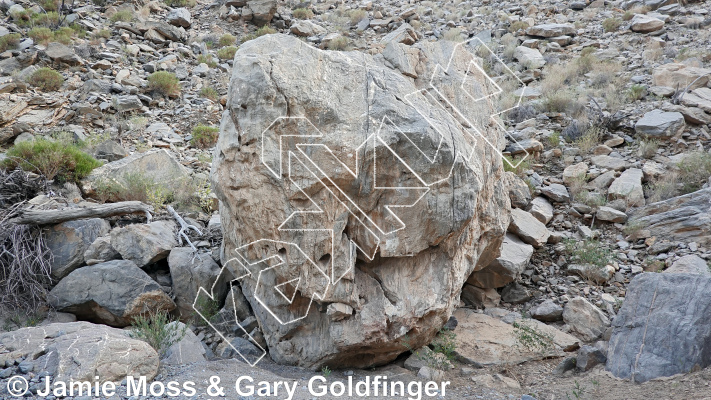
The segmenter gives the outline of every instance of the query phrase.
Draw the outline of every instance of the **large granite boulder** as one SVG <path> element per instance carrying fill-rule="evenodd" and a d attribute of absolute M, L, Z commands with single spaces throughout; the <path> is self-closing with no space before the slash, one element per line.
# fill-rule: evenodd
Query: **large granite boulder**
<path fill-rule="evenodd" d="M 97 325 L 87 322 L 72 322 L 70 323 L 55 323 L 38 327 L 31 327 L 0 334 L 0 348 L 4 349 L 0 354 L 0 365 L 12 365 L 16 360 L 23 359 L 31 364 L 26 367 L 38 374 L 45 371 L 52 375 L 52 380 L 57 382 L 82 381 L 94 382 L 97 375 L 100 382 L 119 382 L 127 376 L 145 376 L 149 383 L 157 375 L 159 366 L 159 357 L 155 350 L 146 342 L 131 338 L 126 331 L 102 325 Z"/>
<path fill-rule="evenodd" d="M 62 280 L 50 291 L 48 298 L 50 305 L 57 310 L 74 314 L 79 318 L 97 323 L 101 323 L 117 327 L 124 327 L 130 325 L 134 317 L 159 310 L 165 310 L 169 311 L 175 308 L 175 304 L 153 279 L 129 260 L 115 260 L 75 270 Z"/>
<path fill-rule="evenodd" d="M 223 264 L 234 272 L 255 313 L 275 362 L 311 367 L 365 367 L 389 362 L 403 352 L 405 341 L 417 348 L 429 343 L 457 306 L 464 281 L 474 271 L 486 267 L 497 257 L 509 220 L 510 203 L 503 179 L 502 161 L 496 150 L 505 144 L 502 133 L 488 125 L 480 128 L 488 140 L 474 139 L 478 134 L 441 106 L 441 95 L 467 117 L 491 115 L 493 103 L 473 101 L 492 89 L 482 78 L 464 75 L 474 58 L 462 45 L 446 42 L 413 45 L 419 78 L 414 81 L 369 55 L 352 52 L 321 51 L 291 36 L 267 35 L 241 45 L 235 57 L 227 106 L 223 116 L 211 177 L 220 205 L 224 237 Z M 352 310 L 350 314 L 328 313 L 328 309 Z M 450 58 L 449 71 L 442 73 Z M 423 91 L 432 85 L 438 90 Z"/>
<path fill-rule="evenodd" d="M 707 275 L 680 273 L 643 273 L 634 278 L 629 284 L 624 302 L 617 316 L 613 322 L 613 332 L 610 340 L 606 368 L 617 377 L 642 382 L 659 377 L 669 376 L 707 367 L 711 364 L 711 323 L 708 318 L 711 313 L 711 297 L 708 292 L 711 287 L 711 278 Z"/>
<path fill-rule="evenodd" d="M 229 289 L 229 280 L 231 276 L 229 272 L 221 274 L 222 269 L 212 258 L 209 253 L 196 253 L 189 247 L 176 247 L 171 250 L 168 259 L 168 263 L 172 280 L 172 286 L 176 304 L 181 317 L 185 320 L 195 316 L 195 309 L 193 308 L 198 292 L 201 288 L 215 297 L 214 302 L 223 303 Z"/>

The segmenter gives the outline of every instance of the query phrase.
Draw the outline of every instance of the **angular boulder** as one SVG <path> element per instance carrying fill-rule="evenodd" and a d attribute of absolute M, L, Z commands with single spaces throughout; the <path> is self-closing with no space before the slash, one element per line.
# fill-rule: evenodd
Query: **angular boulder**
<path fill-rule="evenodd" d="M 671 267 L 667 268 L 663 273 L 684 273 L 704 275 L 711 275 L 711 268 L 705 260 L 695 255 L 687 255 L 676 260 Z"/>
<path fill-rule="evenodd" d="M 690 85 L 689 89 L 691 90 L 705 87 L 709 81 L 711 69 L 707 69 L 690 66 L 682 63 L 668 63 L 655 68 L 652 76 L 654 85 L 664 87 L 681 90 Z"/>
<path fill-rule="evenodd" d="M 94 382 L 97 375 L 100 382 L 119 382 L 128 376 L 145 376 L 149 382 L 157 375 L 159 366 L 159 355 L 146 342 L 131 338 L 126 331 L 102 325 L 97 325 L 87 322 L 73 322 L 69 323 L 55 323 L 38 327 L 31 327 L 0 334 L 0 348 L 5 349 L 0 355 L 0 365 L 8 365 L 19 359 L 31 360 L 36 373 L 46 371 L 52 376 L 52 380 L 61 382 L 80 381 Z"/>
<path fill-rule="evenodd" d="M 125 187 L 128 179 L 139 177 L 153 183 L 167 186 L 176 185 L 189 178 L 188 170 L 167 151 L 162 149 L 143 153 L 137 153 L 94 169 L 90 175 L 80 182 L 80 187 L 83 193 L 90 196 L 95 194 L 97 186 L 110 183 Z M 108 199 L 114 201 L 118 199 Z"/>
<path fill-rule="evenodd" d="M 660 29 L 664 26 L 664 21 L 657 18 L 642 14 L 635 14 L 630 23 L 630 29 L 635 32 L 646 33 L 652 32 L 656 31 Z"/>
<path fill-rule="evenodd" d="M 57 284 L 50 292 L 48 296 L 49 304 L 57 310 L 71 313 L 81 319 L 117 327 L 122 327 L 130 325 L 134 317 L 158 310 L 173 310 L 175 305 L 168 295 L 161 290 L 160 286 L 132 262 L 125 260 L 115 260 L 75 270 Z"/>
<path fill-rule="evenodd" d="M 708 319 L 711 314 L 711 297 L 708 292 L 711 287 L 711 277 L 702 275 L 679 273 L 643 273 L 632 279 L 627 289 L 625 300 L 614 321 L 607 357 L 606 369 L 618 378 L 629 379 L 640 383 L 659 377 L 670 376 L 708 367 L 711 363 L 711 324 Z"/>
<path fill-rule="evenodd" d="M 199 289 L 203 288 L 207 293 L 212 293 L 218 303 L 222 303 L 229 289 L 228 284 L 231 277 L 230 273 L 220 274 L 223 269 L 206 253 L 196 253 L 189 247 L 176 247 L 171 250 L 168 259 L 168 263 L 172 280 L 173 293 L 175 293 L 175 301 L 182 319 L 191 318 L 195 313 L 193 306 Z"/>
<path fill-rule="evenodd" d="M 711 246 L 711 188 L 706 188 L 695 192 L 654 203 L 640 209 L 636 210 L 632 220 L 652 232 L 658 233 L 669 240 L 685 242 L 695 241 L 701 246 Z"/>
<path fill-rule="evenodd" d="M 635 125 L 635 131 L 639 134 L 654 137 L 670 137 L 675 135 L 684 128 L 685 124 L 684 116 L 679 112 L 667 112 L 660 110 L 654 110 L 644 114 L 644 115 Z"/>
<path fill-rule="evenodd" d="M 533 246 L 523 242 L 517 237 L 511 234 L 506 234 L 505 238 L 501 246 L 500 256 L 493 262 L 482 270 L 474 272 L 466 281 L 470 284 L 484 289 L 493 288 L 500 288 L 517 279 L 524 270 L 533 254 L 534 250 Z"/>
<path fill-rule="evenodd" d="M 557 24 L 553 23 L 551 24 L 546 24 L 536 25 L 527 29 L 526 33 L 532 36 L 536 36 L 548 38 L 566 35 L 571 36 L 575 35 L 577 31 L 574 25 L 570 24 Z"/>
<path fill-rule="evenodd" d="M 546 62 L 542 54 L 536 49 L 531 48 L 523 46 L 517 46 L 514 52 L 514 58 L 527 68 L 530 69 L 535 69 L 542 68 L 546 63 Z"/>
<path fill-rule="evenodd" d="M 176 237 L 177 226 L 173 221 L 167 220 L 163 220 L 144 224 L 133 224 L 120 228 L 116 228 L 111 231 L 111 246 L 120 254 L 123 259 L 131 261 L 141 268 L 166 258 L 169 254 L 172 248 L 179 246 Z"/>
<path fill-rule="evenodd" d="M 624 199 L 628 207 L 636 207 L 643 206 L 645 203 L 644 193 L 642 184 L 643 174 L 642 169 L 631 168 L 624 171 L 619 177 L 614 180 L 608 189 L 608 197 L 610 200 L 617 199 Z"/>
<path fill-rule="evenodd" d="M 181 322 L 177 321 L 173 321 L 166 325 L 166 329 L 170 329 L 172 332 L 171 341 L 176 342 L 166 349 L 161 362 L 166 365 L 184 365 L 207 360 L 205 356 L 206 352 L 201 341 L 190 328 Z M 178 341 L 178 336 L 184 332 L 184 334 Z"/>
<path fill-rule="evenodd" d="M 71 272 L 85 264 L 85 260 L 84 253 L 98 237 L 105 235 L 109 232 L 110 228 L 108 221 L 98 218 L 92 218 L 65 222 L 54 226 L 46 230 L 46 243 L 53 256 L 51 262 L 51 274 L 53 278 L 58 280 L 63 278 Z"/>
<path fill-rule="evenodd" d="M 573 350 L 578 347 L 579 340 L 551 326 L 535 320 L 520 320 L 516 321 L 518 328 L 493 317 L 475 312 L 469 309 L 462 308 L 453 313 L 459 323 L 455 331 L 456 353 L 459 359 L 478 368 L 501 365 L 518 364 L 529 361 L 561 356 L 567 351 Z M 525 346 L 519 338 L 529 330 L 538 333 L 541 340 L 533 344 L 530 348 Z"/>
<path fill-rule="evenodd" d="M 403 339 L 415 348 L 428 344 L 456 307 L 466 277 L 491 263 L 497 256 L 509 219 L 509 198 L 503 182 L 503 167 L 495 147 L 504 144 L 503 135 L 484 126 L 490 145 L 465 134 L 465 128 L 422 89 L 429 87 L 433 74 L 454 55 L 451 70 L 432 79 L 456 108 L 486 114 L 494 104 L 476 103 L 460 89 L 463 81 L 468 90 L 485 88 L 464 75 L 473 56 L 452 42 L 420 43 L 411 48 L 418 54 L 418 79 L 414 80 L 363 53 L 321 51 L 291 36 L 266 35 L 241 45 L 234 59 L 231 86 L 210 176 L 219 201 L 224 237 L 223 264 L 235 273 L 262 329 L 272 360 L 309 367 L 366 367 L 390 362 L 403 352 Z M 334 320 L 327 313 L 329 303 L 343 303 L 355 311 L 346 318 Z M 274 255 L 285 261 L 265 271 L 266 265 L 261 261 Z M 407 204 L 411 207 L 393 208 L 394 214 L 382 207 Z M 456 152 L 473 155 L 469 158 L 456 156 Z M 308 209 L 315 211 L 303 214 L 296 211 Z"/>
<path fill-rule="evenodd" d="M 606 315 L 597 307 L 582 297 L 575 297 L 564 306 L 563 319 L 570 327 L 573 331 L 578 333 L 582 339 L 589 342 L 594 340 L 601 336 L 604 331 L 610 324 L 610 322 Z"/>
<path fill-rule="evenodd" d="M 538 248 L 542 247 L 547 241 L 550 236 L 550 233 L 545 225 L 528 212 L 518 209 L 512 209 L 512 215 L 511 222 L 508 228 L 508 231 L 516 235 L 524 242 Z"/>

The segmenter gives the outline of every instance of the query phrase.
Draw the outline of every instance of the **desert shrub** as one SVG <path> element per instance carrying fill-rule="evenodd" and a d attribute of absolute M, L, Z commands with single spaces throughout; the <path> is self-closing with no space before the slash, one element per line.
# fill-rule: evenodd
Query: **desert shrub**
<path fill-rule="evenodd" d="M 37 139 L 33 141 L 20 142 L 14 145 L 6 152 L 7 158 L 2 161 L 2 166 L 6 169 L 20 168 L 24 171 L 28 171 L 43 175 L 46 179 L 51 180 L 56 178 L 60 181 L 77 181 L 85 177 L 94 169 L 101 165 L 99 161 L 82 151 L 77 145 L 60 141 L 52 141 L 45 139 Z"/>
<path fill-rule="evenodd" d="M 97 37 L 103 38 L 107 39 L 111 37 L 111 31 L 108 29 L 104 29 L 97 31 L 94 35 Z"/>
<path fill-rule="evenodd" d="M 131 337 L 144 341 L 157 351 L 161 358 L 165 356 L 165 352 L 174 344 L 180 341 L 186 334 L 187 327 L 185 324 L 181 330 L 179 323 L 173 321 L 166 311 L 161 310 L 159 311 L 151 312 L 147 315 L 140 315 L 133 318 L 130 334 Z"/>
<path fill-rule="evenodd" d="M 634 101 L 642 99 L 646 94 L 646 88 L 644 85 L 636 84 L 630 87 L 627 94 L 628 98 L 632 101 Z"/>
<path fill-rule="evenodd" d="M 600 128 L 596 126 L 590 126 L 581 137 L 574 141 L 575 145 L 580 149 L 581 153 L 586 154 L 590 152 L 593 148 L 599 144 L 605 132 Z"/>
<path fill-rule="evenodd" d="M 64 79 L 61 74 L 56 71 L 52 69 L 47 67 L 43 67 L 38 69 L 30 75 L 28 82 L 44 91 L 55 91 L 59 89 L 62 85 L 64 83 Z"/>
<path fill-rule="evenodd" d="M 581 240 L 567 239 L 563 241 L 565 250 L 572 262 L 591 265 L 599 267 L 603 267 L 610 263 L 612 259 L 612 252 L 596 239 Z"/>
<path fill-rule="evenodd" d="M 34 24 L 35 26 L 56 27 L 59 25 L 59 15 L 57 12 L 51 11 L 52 12 L 34 14 L 31 19 L 30 24 Z"/>
<path fill-rule="evenodd" d="M 203 295 L 204 296 L 198 296 L 194 305 L 195 310 L 200 314 L 195 315 L 194 318 L 196 325 L 204 326 L 208 324 L 208 321 L 212 321 L 212 320 L 218 313 L 220 309 L 220 305 L 218 301 L 211 298 L 207 296 Z"/>
<path fill-rule="evenodd" d="M 238 48 L 234 46 L 227 46 L 218 50 L 217 53 L 218 58 L 222 59 L 223 60 L 233 59 Z"/>
<path fill-rule="evenodd" d="M 244 40 L 245 41 L 251 40 L 256 38 L 262 36 L 269 34 L 273 34 L 277 32 L 276 30 L 267 25 L 264 25 L 256 30 L 255 33 L 246 36 Z"/>
<path fill-rule="evenodd" d="M 236 41 L 236 37 L 228 33 L 226 33 L 219 38 L 218 42 L 219 46 L 223 47 L 228 46 L 234 45 Z"/>
<path fill-rule="evenodd" d="M 115 13 L 110 17 L 110 21 L 115 23 L 116 22 L 129 22 L 132 20 L 133 16 L 133 11 L 129 9 L 123 8 L 125 9 L 120 10 Z"/>
<path fill-rule="evenodd" d="M 175 97 L 179 95 L 181 89 L 179 79 L 172 73 L 165 71 L 159 71 L 151 74 L 148 78 L 149 88 L 165 96 L 171 97 Z"/>
<path fill-rule="evenodd" d="M 681 185 L 681 194 L 687 194 L 699 190 L 711 175 L 711 154 L 697 151 L 687 154 L 677 165 L 679 172 L 679 177 Z"/>
<path fill-rule="evenodd" d="M 214 146 L 217 141 L 219 134 L 219 128 L 203 125 L 198 125 L 193 128 L 192 133 L 191 145 L 201 148 L 208 148 Z"/>
<path fill-rule="evenodd" d="M 602 26 L 605 32 L 613 32 L 617 31 L 622 24 L 621 20 L 617 18 L 607 18 L 602 22 Z"/>
<path fill-rule="evenodd" d="M 640 141 L 639 148 L 639 155 L 644 158 L 649 159 L 654 157 L 659 147 L 659 141 L 653 139 L 645 138 Z"/>
<path fill-rule="evenodd" d="M 522 21 L 514 21 L 509 27 L 509 32 L 517 32 L 520 30 L 524 30 L 528 28 L 529 26 L 526 22 Z"/>
<path fill-rule="evenodd" d="M 522 158 L 524 157 L 512 157 L 505 154 L 503 162 L 504 171 L 509 172 L 514 172 L 517 176 L 522 177 L 524 176 L 526 171 L 531 169 L 531 157 Z"/>
<path fill-rule="evenodd" d="M 561 133 L 557 131 L 554 131 L 553 133 L 549 135 L 547 140 L 549 145 L 554 148 L 559 146 L 560 144 L 560 139 Z"/>
<path fill-rule="evenodd" d="M 530 352 L 544 352 L 554 347 L 554 338 L 549 334 L 543 332 L 535 326 L 535 322 L 524 320 L 514 321 L 513 324 L 516 346 L 520 347 L 522 350 Z"/>
<path fill-rule="evenodd" d="M 61 0 L 39 0 L 37 2 L 41 8 L 45 10 L 43 11 L 58 11 L 58 6 L 61 2 Z"/>
<path fill-rule="evenodd" d="M 339 36 L 329 41 L 327 46 L 329 50 L 333 50 L 338 51 L 346 50 L 348 47 L 348 39 L 343 36 Z"/>
<path fill-rule="evenodd" d="M 59 42 L 66 45 L 70 44 L 75 33 L 74 29 L 70 27 L 61 27 L 55 31 L 53 37 L 54 41 Z"/>
<path fill-rule="evenodd" d="M 203 63 L 207 64 L 210 68 L 213 68 L 217 66 L 217 63 L 211 55 L 210 55 L 200 54 L 202 55 L 198 55 L 196 59 L 198 63 Z"/>
<path fill-rule="evenodd" d="M 670 172 L 651 181 L 645 186 L 644 191 L 649 203 L 653 203 L 671 198 L 677 195 L 680 181 L 677 172 Z"/>
<path fill-rule="evenodd" d="M 461 36 L 462 30 L 459 28 L 450 28 L 447 32 L 445 32 L 443 36 L 444 40 L 447 40 L 455 42 L 461 42 L 463 41 L 462 34 Z"/>
<path fill-rule="evenodd" d="M 198 1 L 194 0 L 165 0 L 165 4 L 171 7 L 192 7 L 196 5 Z"/>
<path fill-rule="evenodd" d="M 349 11 L 348 15 L 351 25 L 355 25 L 362 20 L 367 16 L 367 12 L 364 10 L 358 9 L 354 9 Z"/>
<path fill-rule="evenodd" d="M 21 35 L 18 33 L 14 33 L 12 34 L 8 34 L 4 36 L 0 37 L 0 52 L 3 52 L 7 50 L 16 48 L 20 41 Z"/>
<path fill-rule="evenodd" d="M 293 9 L 293 14 L 294 18 L 301 19 L 310 19 L 314 17 L 314 13 L 309 9 L 305 8 L 298 8 L 294 10 Z"/>
<path fill-rule="evenodd" d="M 200 91 L 200 96 L 207 98 L 213 101 L 217 101 L 219 98 L 219 94 L 216 89 L 215 89 L 211 87 L 202 87 Z"/>

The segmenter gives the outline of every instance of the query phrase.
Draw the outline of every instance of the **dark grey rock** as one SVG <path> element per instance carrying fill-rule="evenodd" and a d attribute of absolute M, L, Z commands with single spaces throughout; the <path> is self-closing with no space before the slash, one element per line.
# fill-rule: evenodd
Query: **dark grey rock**
<path fill-rule="evenodd" d="M 555 369 L 553 370 L 552 374 L 559 376 L 564 374 L 565 372 L 570 371 L 576 368 L 577 362 L 576 357 L 567 357 L 557 365 Z"/>
<path fill-rule="evenodd" d="M 556 304 L 550 298 L 539 305 L 534 307 L 530 310 L 530 314 L 532 318 L 542 321 L 547 322 L 552 322 L 559 321 L 563 319 L 563 309 L 560 305 Z"/>
<path fill-rule="evenodd" d="M 255 344 L 248 340 L 240 337 L 237 337 L 230 342 L 230 346 L 226 347 L 222 353 L 222 357 L 227 358 L 235 358 L 244 361 L 244 357 L 249 361 L 256 360 L 263 356 L 265 352 L 256 346 Z"/>
<path fill-rule="evenodd" d="M 577 357 L 577 368 L 582 371 L 587 371 L 591 369 L 597 365 L 604 364 L 607 359 L 600 349 L 596 348 L 598 347 L 584 345 L 579 349 Z"/>
<path fill-rule="evenodd" d="M 711 287 L 711 277 L 694 274 L 672 273 L 668 274 L 644 273 L 635 277 L 628 286 L 625 301 L 612 325 L 613 329 L 608 351 L 607 370 L 618 378 L 631 379 L 636 382 L 645 382 L 651 379 L 685 373 L 697 368 L 703 369 L 711 364 L 711 324 L 708 319 L 711 314 L 711 297 L 708 292 Z"/>
<path fill-rule="evenodd" d="M 531 296 L 528 290 L 523 286 L 516 282 L 514 282 L 504 287 L 501 294 L 503 301 L 512 304 L 520 304 L 525 302 L 531 299 Z"/>
<path fill-rule="evenodd" d="M 46 243 L 53 256 L 51 263 L 51 272 L 54 279 L 61 279 L 76 269 L 85 264 L 84 253 L 95 240 L 99 237 L 108 234 L 111 225 L 106 221 L 98 218 L 70 221 L 53 226 L 46 231 Z"/>
<path fill-rule="evenodd" d="M 144 314 L 150 311 L 175 309 L 175 305 L 155 281 L 132 262 L 127 260 L 115 260 L 75 270 L 63 279 L 50 291 L 48 298 L 50 305 L 58 310 L 74 314 L 80 319 L 118 327 L 123 327 L 129 325 L 133 317 Z"/>

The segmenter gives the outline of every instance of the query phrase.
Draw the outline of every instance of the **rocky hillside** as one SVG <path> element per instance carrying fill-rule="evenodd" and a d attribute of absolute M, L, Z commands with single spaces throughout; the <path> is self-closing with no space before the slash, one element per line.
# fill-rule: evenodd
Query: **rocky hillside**
<path fill-rule="evenodd" d="M 34 394 L 46 377 L 121 382 L 119 396 L 127 397 L 125 376 L 142 374 L 151 379 L 206 379 L 205 371 L 254 373 L 293 380 L 303 387 L 316 370 L 336 381 L 382 373 L 401 380 L 451 380 L 453 398 L 703 398 L 711 395 L 708 383 L 711 348 L 711 198 L 711 9 L 707 2 L 650 0 L 590 1 L 372 1 L 178 0 L 121 2 L 68 0 L 0 1 L 0 398 L 8 397 L 7 382 L 15 375 L 26 377 Z M 156 328 L 169 338 L 155 341 Z"/>

